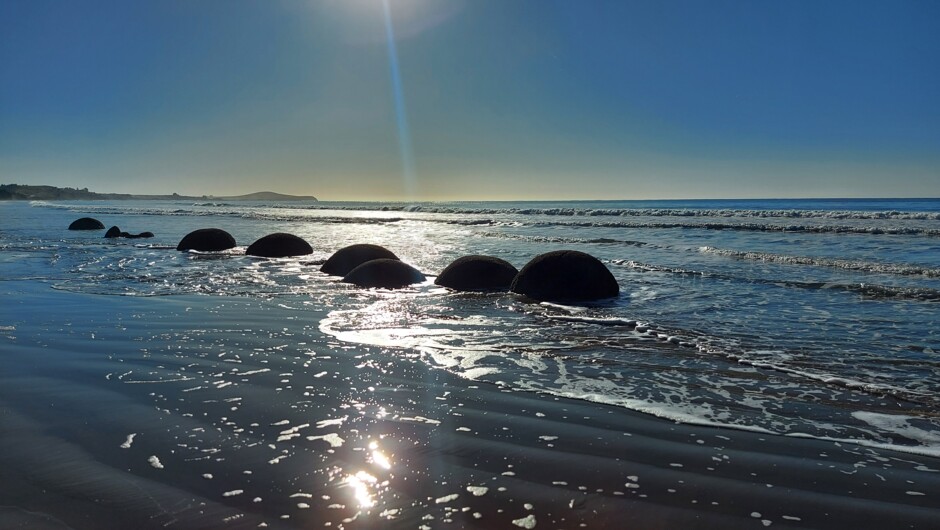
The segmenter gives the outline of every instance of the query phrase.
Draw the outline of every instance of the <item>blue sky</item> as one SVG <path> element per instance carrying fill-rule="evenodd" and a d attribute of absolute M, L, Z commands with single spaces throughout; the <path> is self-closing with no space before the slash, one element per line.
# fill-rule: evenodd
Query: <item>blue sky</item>
<path fill-rule="evenodd" d="M 404 175 L 382 0 L 229 0 L 95 1 L 3 0 L 0 9 L 0 182 L 67 186 L 128 193 L 232 194 L 268 190 L 339 200 L 785 197 L 940 196 L 940 1 L 767 1 L 389 0 L 414 177 L 410 188 Z"/>

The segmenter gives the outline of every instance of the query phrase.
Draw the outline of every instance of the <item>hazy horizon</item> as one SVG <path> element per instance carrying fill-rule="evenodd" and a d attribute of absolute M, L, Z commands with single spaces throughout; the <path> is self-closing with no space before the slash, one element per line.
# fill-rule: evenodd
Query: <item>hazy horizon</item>
<path fill-rule="evenodd" d="M 97 2 L 93 4 L 13 0 L 0 4 L 0 182 L 82 188 L 101 193 L 235 195 L 266 191 L 339 201 L 849 198 L 940 197 L 940 35 L 940 4 L 925 1 L 881 2 L 591 2 L 392 0 L 229 2 Z"/>

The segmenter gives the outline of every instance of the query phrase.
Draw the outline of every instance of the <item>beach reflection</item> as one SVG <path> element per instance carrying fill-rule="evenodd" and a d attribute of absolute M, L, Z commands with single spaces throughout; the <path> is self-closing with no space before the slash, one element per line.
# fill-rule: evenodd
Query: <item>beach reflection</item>
<path fill-rule="evenodd" d="M 369 445 L 369 449 L 373 452 L 371 454 L 372 462 L 377 465 L 387 470 L 391 469 L 391 464 L 388 458 L 379 448 L 377 442 L 372 441 Z"/>
<path fill-rule="evenodd" d="M 350 488 L 357 507 L 360 511 L 368 511 L 376 505 L 383 490 L 387 489 L 389 484 L 388 480 L 381 481 L 376 475 L 365 470 L 361 470 L 353 474 L 348 475 L 344 481 L 344 485 Z M 392 466 L 390 459 L 381 449 L 377 441 L 370 441 L 368 448 L 370 452 L 368 462 L 382 471 L 389 471 Z"/>
<path fill-rule="evenodd" d="M 353 490 L 353 495 L 358 505 L 361 510 L 372 508 L 375 504 L 374 493 L 374 487 L 377 481 L 375 477 L 364 471 L 360 471 L 353 475 L 349 475 L 346 479 L 346 485 L 350 486 Z"/>

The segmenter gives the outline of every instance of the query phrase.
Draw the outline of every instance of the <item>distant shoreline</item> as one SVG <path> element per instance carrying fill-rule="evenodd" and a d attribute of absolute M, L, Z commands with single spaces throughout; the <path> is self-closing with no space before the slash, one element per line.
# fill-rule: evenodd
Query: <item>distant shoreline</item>
<path fill-rule="evenodd" d="M 0 200 L 210 200 L 243 201 L 257 200 L 270 201 L 319 201 L 315 196 L 297 196 L 266 191 L 234 196 L 216 196 L 212 195 L 192 196 L 175 194 L 157 195 L 102 193 L 92 192 L 87 189 L 61 188 L 53 186 L 35 185 L 1 184 L 0 189 Z"/>

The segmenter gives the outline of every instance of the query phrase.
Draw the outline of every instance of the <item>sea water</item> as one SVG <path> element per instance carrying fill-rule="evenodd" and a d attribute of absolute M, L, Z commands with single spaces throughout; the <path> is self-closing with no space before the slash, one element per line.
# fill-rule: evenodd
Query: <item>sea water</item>
<path fill-rule="evenodd" d="M 116 297 L 182 297 L 200 295 L 241 300 L 281 301 L 285 314 L 308 307 L 322 311 L 311 329 L 348 350 L 371 347 L 389 357 L 409 358 L 481 384 L 499 385 L 505 389 L 609 404 L 684 423 L 721 426 L 783 436 L 811 437 L 940 456 L 940 200 L 826 200 L 745 200 L 393 203 L 158 201 L 33 202 L 0 204 L 0 278 L 35 283 L 54 292 L 88 294 L 93 301 Z M 483 254 L 499 257 L 520 268 L 539 253 L 569 248 L 596 256 L 612 271 L 622 290 L 617 298 L 578 306 L 538 303 L 510 293 L 459 293 L 435 286 L 432 277 L 460 255 Z M 337 249 L 353 243 L 379 243 L 430 276 L 428 282 L 397 291 L 361 290 L 319 272 L 319 265 Z M 315 253 L 298 258 L 262 259 L 243 255 L 248 243 L 272 232 L 291 232 L 309 241 Z M 175 245 L 189 230 L 219 227 L 233 234 L 239 246 L 225 253 L 176 252 Z M 101 232 L 69 232 L 65 227 L 81 216 L 93 216 L 129 232 L 153 231 L 154 239 L 104 240 Z M 250 345 L 275 352 L 287 343 L 277 330 L 258 327 Z M 192 337 L 163 334 L 148 339 L 147 351 L 169 350 Z M 186 381 L 185 365 L 160 371 L 160 379 Z M 130 383 L 140 380 L 113 366 L 106 375 Z M 0 335 L 16 335 L 16 326 L 0 320 Z M 207 321 L 207 331 L 222 334 L 224 323 Z M 128 432 L 120 437 L 129 448 L 135 438 Z M 245 314 L 248 328 L 260 316 Z M 239 352 L 220 352 L 234 362 Z"/>

